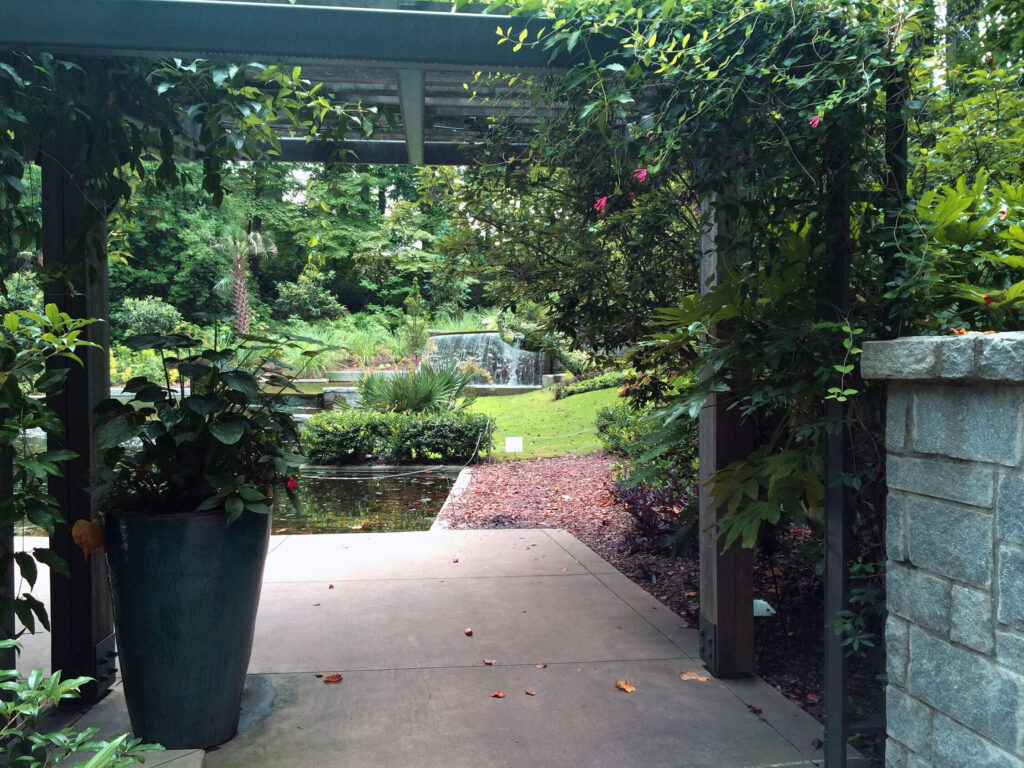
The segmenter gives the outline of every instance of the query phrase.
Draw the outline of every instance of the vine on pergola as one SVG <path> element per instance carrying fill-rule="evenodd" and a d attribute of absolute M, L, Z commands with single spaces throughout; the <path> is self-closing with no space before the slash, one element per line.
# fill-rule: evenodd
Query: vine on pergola
<path fill-rule="evenodd" d="M 692 291 L 661 312 L 658 332 L 634 353 L 638 365 L 662 371 L 706 372 L 703 382 L 684 386 L 659 415 L 668 422 L 666 439 L 681 416 L 695 416 L 712 391 L 733 392 L 732 405 L 754 421 L 760 445 L 748 458 L 720 470 L 714 481 L 715 502 L 729 511 L 719 526 L 725 545 L 738 538 L 751 547 L 763 523 L 820 518 L 824 492 L 822 456 L 825 436 L 842 426 L 826 416 L 824 405 L 831 398 L 849 405 L 851 456 L 843 479 L 852 490 L 867 486 L 856 507 L 868 541 L 878 544 L 884 488 L 879 480 L 878 399 L 863 406 L 864 388 L 853 370 L 860 338 L 895 336 L 903 319 L 898 304 L 885 296 L 899 266 L 893 256 L 907 188 L 899 132 L 921 28 L 910 5 L 872 0 L 704 0 L 700 2 L 595 0 L 584 2 L 521 2 L 520 7 L 553 17 L 553 33 L 536 41 L 522 36 L 517 22 L 496 31 L 505 45 L 542 45 L 553 52 L 587 50 L 591 55 L 564 75 L 532 78 L 529 91 L 537 102 L 566 105 L 526 147 L 515 136 L 514 124 L 496 126 L 485 161 L 514 153 L 521 178 L 536 178 L 560 167 L 582 191 L 572 212 L 593 222 L 645 205 L 647 197 L 671 190 L 678 202 L 678 225 L 689 226 L 692 248 L 677 255 L 695 265 L 701 258 L 700 238 L 716 223 L 717 276 L 705 295 Z M 847 309 L 844 259 L 850 262 L 851 308 Z"/>

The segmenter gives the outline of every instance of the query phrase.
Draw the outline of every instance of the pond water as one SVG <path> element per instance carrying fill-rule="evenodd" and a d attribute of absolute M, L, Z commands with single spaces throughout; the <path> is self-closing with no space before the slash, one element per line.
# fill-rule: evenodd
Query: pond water
<path fill-rule="evenodd" d="M 413 531 L 429 529 L 450 491 L 454 478 L 442 468 L 425 473 L 409 475 L 397 469 L 369 480 L 365 470 L 355 477 L 340 473 L 327 476 L 302 476 L 298 478 L 302 507 L 301 513 L 294 512 L 283 490 L 275 495 L 272 534 L 299 534 Z"/>

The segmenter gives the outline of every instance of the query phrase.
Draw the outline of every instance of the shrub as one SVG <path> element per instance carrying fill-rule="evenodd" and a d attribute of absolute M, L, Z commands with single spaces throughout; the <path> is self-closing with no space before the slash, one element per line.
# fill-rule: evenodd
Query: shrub
<path fill-rule="evenodd" d="M 475 457 L 481 445 L 485 443 L 489 420 L 485 414 L 450 413 L 416 415 L 400 420 L 392 455 L 397 462 L 427 462 L 435 460 L 465 462 Z"/>
<path fill-rule="evenodd" d="M 344 410 L 324 412 L 316 415 L 307 422 L 302 432 L 303 443 L 309 460 L 316 464 L 390 463 L 442 463 L 452 461 L 464 462 L 474 458 L 480 446 L 485 443 L 488 420 L 484 414 L 449 413 L 435 414 L 385 413 L 372 411 Z"/>
<path fill-rule="evenodd" d="M 137 351 L 121 345 L 113 345 L 110 350 L 110 381 L 112 385 L 124 385 L 134 377 L 143 376 L 153 382 L 166 382 L 169 378 L 170 384 L 178 382 L 178 372 L 174 368 L 167 370 L 166 377 L 163 362 L 158 352 L 151 349 L 146 349 Z"/>
<path fill-rule="evenodd" d="M 147 296 L 138 299 L 127 297 L 123 299 L 121 307 L 111 313 L 112 330 L 116 331 L 116 335 L 122 339 L 129 336 L 145 334 L 158 334 L 165 335 L 175 332 L 183 320 L 181 313 L 172 305 L 164 302 L 160 297 Z"/>
<path fill-rule="evenodd" d="M 305 451 L 310 461 L 315 464 L 335 464 L 339 465 L 371 462 L 375 460 L 387 461 L 393 449 L 400 415 L 355 410 L 323 411 L 310 418 L 301 432 Z"/>
<path fill-rule="evenodd" d="M 616 371 L 603 372 L 572 379 L 556 385 L 554 389 L 554 399 L 558 400 L 573 395 L 613 387 L 622 387 L 628 372 Z"/>
<path fill-rule="evenodd" d="M 668 425 L 661 423 L 652 407 L 635 408 L 626 402 L 617 406 L 603 408 L 598 413 L 596 424 L 599 438 L 607 450 L 624 460 L 616 480 L 615 497 L 625 505 L 635 521 L 632 539 L 634 548 L 664 550 L 673 555 L 688 555 L 692 550 L 697 530 L 697 424 L 695 420 L 677 419 Z"/>
<path fill-rule="evenodd" d="M 474 372 L 470 369 L 459 369 L 454 364 L 437 368 L 426 362 L 418 370 L 395 376 L 387 376 L 377 373 L 367 375 L 359 383 L 360 408 L 383 412 L 441 413 L 464 409 L 475 399 L 475 395 L 464 395 L 465 387 L 473 380 Z"/>
<path fill-rule="evenodd" d="M 334 278 L 334 271 L 330 271 L 313 275 L 300 274 L 295 282 L 278 283 L 278 296 L 273 306 L 274 317 L 283 318 L 296 317 L 305 321 L 339 318 L 348 312 L 324 284 Z"/>

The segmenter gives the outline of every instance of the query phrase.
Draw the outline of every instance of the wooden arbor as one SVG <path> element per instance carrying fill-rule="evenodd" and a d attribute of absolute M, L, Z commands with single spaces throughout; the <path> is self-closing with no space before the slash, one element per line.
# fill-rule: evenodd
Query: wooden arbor
<path fill-rule="evenodd" d="M 181 0 L 5 0 L 0 47 L 15 50 L 43 50 L 81 55 L 168 56 L 248 60 L 255 58 L 302 65 L 308 78 L 323 82 L 340 100 L 359 100 L 393 108 L 402 115 L 398 125 L 369 142 L 347 142 L 341 147 L 285 139 L 281 160 L 315 162 L 344 149 L 364 163 L 458 164 L 464 161 L 463 141 L 472 139 L 475 119 L 512 107 L 496 92 L 489 103 L 470 102 L 461 84 L 473 80 L 473 71 L 550 71 L 566 67 L 571 61 L 549 61 L 546 51 L 495 46 L 494 25 L 527 27 L 534 38 L 543 21 L 458 13 Z M 78 296 L 63 296 L 56 287 L 47 296 L 75 315 L 107 318 L 104 217 L 90 207 L 76 181 L 76 159 L 89 137 L 65 134 L 43 157 L 45 254 L 48 261 L 91 266 L 81 274 Z M 92 695 L 99 696 L 111 674 L 110 625 L 103 570 L 97 562 L 87 564 L 65 535 L 56 539 L 53 546 L 71 565 L 72 579 L 53 578 L 53 666 L 73 675 L 92 675 L 101 681 Z M 702 658 L 716 676 L 753 673 L 752 568 L 750 554 L 737 546 L 722 555 L 706 536 L 701 545 L 701 618 Z M 68 522 L 91 516 L 83 488 L 88 469 L 97 463 L 90 416 L 94 404 L 107 395 L 107 357 L 92 354 L 56 405 L 68 423 L 68 445 L 81 456 L 54 490 Z M 704 478 L 750 451 L 750 433 L 726 404 L 712 399 L 701 418 L 701 467 Z M 704 247 L 707 277 L 716 270 L 715 232 L 709 232 Z M 701 495 L 702 529 L 711 524 L 706 494 Z M 842 519 L 841 498 L 829 513 Z M 80 238 L 82 220 L 87 220 L 88 238 Z M 92 339 L 106 346 L 102 330 Z"/>

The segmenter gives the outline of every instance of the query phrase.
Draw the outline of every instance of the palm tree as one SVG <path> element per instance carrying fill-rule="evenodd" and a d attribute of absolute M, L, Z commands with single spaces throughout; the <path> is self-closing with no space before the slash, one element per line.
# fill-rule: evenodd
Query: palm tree
<path fill-rule="evenodd" d="M 235 313 L 234 326 L 236 333 L 248 333 L 250 321 L 248 306 L 247 272 L 249 257 L 264 258 L 277 256 L 277 248 L 269 239 L 265 239 L 259 231 L 248 232 L 236 223 L 226 226 L 222 234 L 222 246 L 232 259 L 231 273 L 217 283 L 213 290 L 225 296 L 230 285 L 232 304 Z"/>

